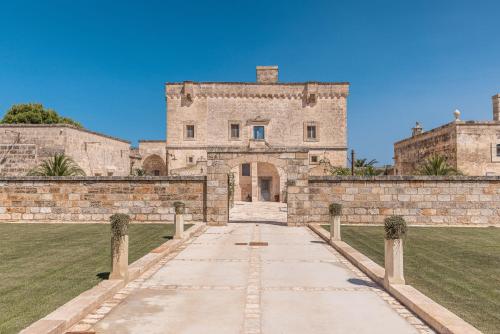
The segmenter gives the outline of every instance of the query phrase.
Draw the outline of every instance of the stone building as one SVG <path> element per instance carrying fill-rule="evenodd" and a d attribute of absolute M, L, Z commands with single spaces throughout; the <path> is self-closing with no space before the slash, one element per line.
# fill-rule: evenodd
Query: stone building
<path fill-rule="evenodd" d="M 73 158 L 76 163 L 90 176 L 124 176 L 130 174 L 130 142 L 109 136 L 64 124 L 44 125 L 32 124 L 1 124 L 0 129 L 0 176 L 21 176 L 26 174 L 45 159 L 53 157 L 57 153 L 63 153 Z"/>
<path fill-rule="evenodd" d="M 424 132 L 418 122 L 412 132 L 412 136 L 403 140 L 396 142 L 394 146 L 395 174 L 400 175 L 408 175 L 415 174 L 420 165 L 425 159 L 434 154 L 446 157 L 448 163 L 463 173 L 470 176 L 477 176 L 500 175 L 500 93 L 492 97 L 493 107 L 493 121 L 461 121 L 459 111 L 455 112 L 455 121 Z"/>
<path fill-rule="evenodd" d="M 308 165 L 311 174 L 322 174 L 323 167 L 319 166 L 320 161 L 327 161 L 336 166 L 345 166 L 347 145 L 346 106 L 349 84 L 344 82 L 297 82 L 283 83 L 278 81 L 278 66 L 257 66 L 256 71 L 257 82 L 197 82 L 187 81 L 176 83 L 167 83 L 165 89 L 167 104 L 167 144 L 166 162 L 169 175 L 205 175 L 207 170 L 207 148 L 237 148 L 240 152 L 246 150 L 250 155 L 257 151 L 264 152 L 279 149 L 299 149 L 308 151 Z M 277 201 L 284 200 L 284 192 L 287 172 L 268 161 L 253 161 L 242 159 L 240 164 L 234 167 L 232 171 L 235 177 L 235 200 L 250 200 Z"/>

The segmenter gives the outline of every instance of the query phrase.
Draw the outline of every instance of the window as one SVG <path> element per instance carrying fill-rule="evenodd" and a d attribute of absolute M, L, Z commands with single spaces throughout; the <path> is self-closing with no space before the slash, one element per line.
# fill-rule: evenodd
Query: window
<path fill-rule="evenodd" d="M 160 176 L 160 171 L 158 170 L 154 170 L 153 172 L 154 176 Z"/>
<path fill-rule="evenodd" d="M 304 140 L 305 141 L 319 141 L 319 125 L 315 122 L 304 122 L 303 132 Z"/>
<path fill-rule="evenodd" d="M 250 164 L 248 163 L 244 163 L 246 164 L 242 164 L 242 176 L 251 176 L 250 169 Z"/>
<path fill-rule="evenodd" d="M 108 171 L 107 176 L 113 176 L 113 172 L 109 172 Z"/>
<path fill-rule="evenodd" d="M 93 175 L 97 176 L 101 176 L 101 173 L 96 173 Z"/>
<path fill-rule="evenodd" d="M 188 156 L 186 159 L 187 164 L 194 164 L 194 156 Z"/>
<path fill-rule="evenodd" d="M 240 136 L 240 125 L 238 124 L 234 124 L 234 123 L 230 125 L 230 137 L 233 139 L 238 139 Z"/>
<path fill-rule="evenodd" d="M 311 155 L 310 158 L 310 162 L 313 164 L 317 164 L 319 161 L 319 159 L 317 155 Z"/>
<path fill-rule="evenodd" d="M 496 156 L 499 157 L 500 157 L 500 144 L 497 144 L 496 147 Z"/>
<path fill-rule="evenodd" d="M 316 139 L 316 126 L 314 125 L 308 125 L 307 128 L 307 139 Z"/>
<path fill-rule="evenodd" d="M 253 138 L 256 140 L 263 140 L 265 139 L 265 135 L 264 126 L 254 126 L 253 129 Z"/>
<path fill-rule="evenodd" d="M 194 139 L 195 137 L 195 129 L 194 125 L 186 125 L 186 138 L 189 139 Z"/>

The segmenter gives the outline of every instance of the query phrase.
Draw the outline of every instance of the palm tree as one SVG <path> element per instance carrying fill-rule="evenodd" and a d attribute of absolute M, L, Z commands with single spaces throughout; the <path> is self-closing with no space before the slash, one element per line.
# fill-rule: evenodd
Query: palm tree
<path fill-rule="evenodd" d="M 56 154 L 51 158 L 47 159 L 28 173 L 28 175 L 33 176 L 84 176 L 85 172 L 76 164 L 72 158 L 67 156 L 63 153 Z"/>
<path fill-rule="evenodd" d="M 453 167 L 448 164 L 445 157 L 436 154 L 429 157 L 423 163 L 418 170 L 418 175 L 438 176 L 461 175 L 463 174 L 460 171 Z"/>
<path fill-rule="evenodd" d="M 370 167 L 375 167 L 373 166 L 379 162 L 375 159 L 373 159 L 369 161 L 365 158 L 362 159 L 356 159 L 355 162 L 355 166 L 353 167 L 358 167 L 362 168 L 372 166 Z"/>

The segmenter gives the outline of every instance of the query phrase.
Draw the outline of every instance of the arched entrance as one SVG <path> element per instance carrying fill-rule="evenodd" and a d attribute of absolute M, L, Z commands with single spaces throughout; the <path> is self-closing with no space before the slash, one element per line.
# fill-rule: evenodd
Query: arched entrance
<path fill-rule="evenodd" d="M 158 155 L 154 154 L 149 156 L 143 161 L 142 166 L 143 170 L 145 171 L 146 175 L 157 176 L 162 176 L 166 175 L 166 165 L 162 158 Z"/>
<path fill-rule="evenodd" d="M 219 147 L 207 148 L 207 223 L 215 225 L 225 225 L 229 220 L 229 197 L 231 193 L 229 186 L 230 175 L 235 173 L 234 197 L 244 200 L 248 200 L 251 193 L 251 203 L 258 203 L 266 209 L 265 203 L 273 203 L 286 202 L 289 209 L 285 212 L 286 222 L 290 225 L 294 225 L 307 223 L 309 214 L 308 199 L 308 149 L 275 148 L 257 149 Z M 259 212 L 260 205 L 253 213 Z M 250 169 L 248 174 L 248 164 Z"/>

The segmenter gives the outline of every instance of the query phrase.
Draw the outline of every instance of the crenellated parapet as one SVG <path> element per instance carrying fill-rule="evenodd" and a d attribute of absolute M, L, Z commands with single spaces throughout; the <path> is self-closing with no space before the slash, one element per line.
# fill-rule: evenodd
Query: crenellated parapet
<path fill-rule="evenodd" d="M 331 98 L 347 98 L 349 91 L 349 83 L 343 82 L 335 83 L 316 82 L 294 83 L 271 83 L 267 84 L 257 83 L 217 82 L 196 82 L 186 81 L 179 83 L 166 83 L 165 88 L 165 93 L 167 98 L 178 99 L 183 98 L 189 101 L 198 98 L 248 98 L 303 99 L 310 103 L 315 103 L 316 99 Z"/>

